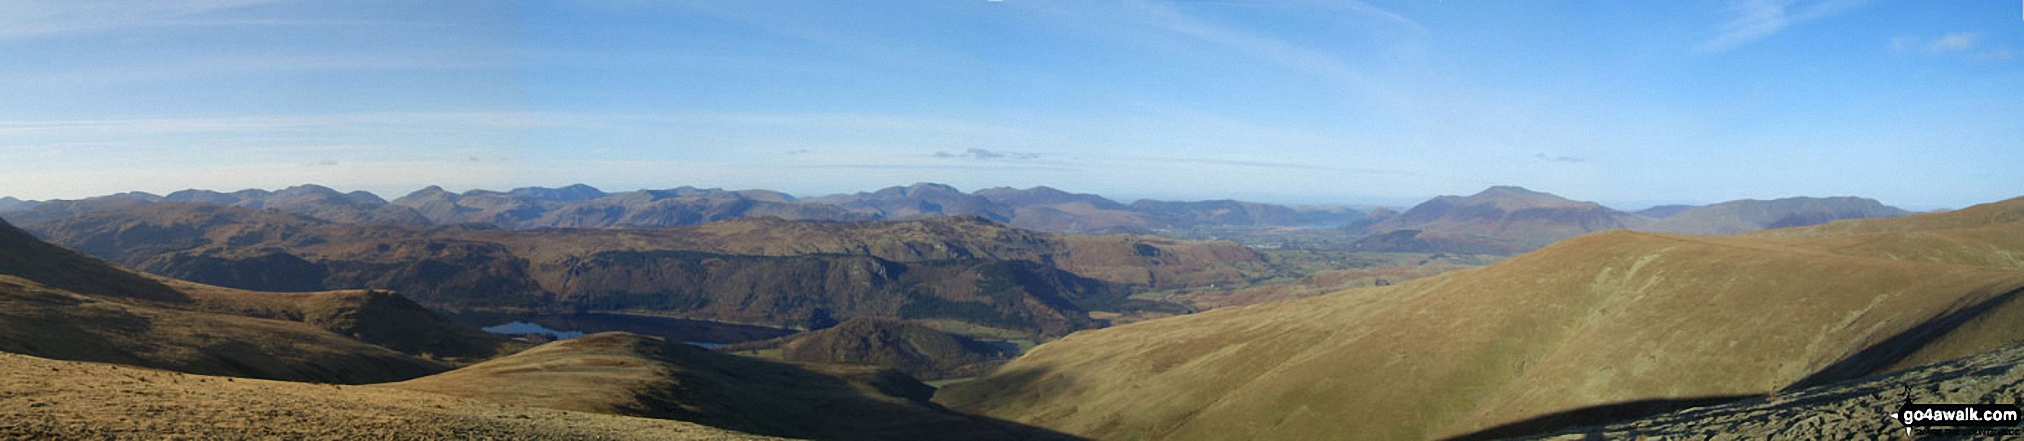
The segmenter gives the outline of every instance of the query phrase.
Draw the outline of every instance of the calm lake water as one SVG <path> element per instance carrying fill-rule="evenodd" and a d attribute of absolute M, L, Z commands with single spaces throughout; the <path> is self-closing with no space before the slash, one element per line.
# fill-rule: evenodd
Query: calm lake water
<path fill-rule="evenodd" d="M 541 334 L 563 339 L 578 337 L 590 333 L 621 331 L 655 336 L 709 348 L 735 343 L 768 339 L 799 332 L 792 329 L 626 314 L 596 313 L 567 313 L 563 314 L 469 314 L 452 316 L 454 320 L 479 326 L 485 331 L 500 334 Z"/>
<path fill-rule="evenodd" d="M 550 335 L 560 339 L 566 339 L 579 337 L 586 334 L 582 331 L 560 331 L 552 329 L 533 323 L 517 321 L 504 324 L 481 328 L 484 331 L 497 334 L 541 334 Z"/>

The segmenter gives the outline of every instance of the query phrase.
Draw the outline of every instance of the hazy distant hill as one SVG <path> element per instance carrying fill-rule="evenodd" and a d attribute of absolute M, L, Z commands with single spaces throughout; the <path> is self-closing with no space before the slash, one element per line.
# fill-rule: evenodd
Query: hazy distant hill
<path fill-rule="evenodd" d="M 1511 253 L 1527 251 L 1564 239 L 1598 231 L 1629 228 L 1639 225 L 1645 219 L 1591 202 L 1572 201 L 1555 195 L 1509 186 L 1495 186 L 1470 196 L 1443 196 L 1432 199 L 1395 216 L 1377 218 L 1355 225 L 1371 237 L 1354 245 L 1358 249 L 1373 251 L 1455 252 L 1464 253 Z"/>
<path fill-rule="evenodd" d="M 1132 209 L 1175 226 L 1221 225 L 1226 226 L 1289 226 L 1338 227 L 1362 219 L 1364 213 L 1343 207 L 1297 207 L 1228 200 L 1188 202 L 1141 200 L 1130 205 Z"/>
<path fill-rule="evenodd" d="M 1882 204 L 1872 199 L 1852 197 L 1833 197 L 1827 198 L 1796 197 L 1772 200 L 1739 200 L 1682 210 L 1638 228 L 1643 230 L 1673 233 L 1711 235 L 1731 235 L 1761 230 L 1816 225 L 1837 220 L 1905 216 L 1911 212 Z"/>
<path fill-rule="evenodd" d="M 1665 205 L 1655 206 L 1633 212 L 1636 214 L 1655 219 L 1663 219 L 1693 209 L 1698 208 L 1701 206 L 1689 205 Z"/>
<path fill-rule="evenodd" d="M 1097 195 L 1070 193 L 1043 186 L 1023 190 L 1003 187 L 978 190 L 975 195 L 1013 210 L 1011 224 L 1018 227 L 1046 231 L 1091 232 L 1121 232 L 1144 231 L 1171 226 L 1170 222 L 1164 221 L 1134 210 L 1128 206 Z"/>
<path fill-rule="evenodd" d="M 360 191 L 341 193 L 329 188 L 315 185 L 303 185 L 272 192 L 261 190 L 246 190 L 230 193 L 221 193 L 203 190 L 183 190 L 163 197 L 157 202 L 203 202 L 254 208 L 269 208 L 335 222 L 392 224 L 427 224 L 431 221 L 410 209 L 389 205 L 386 201 L 368 192 Z"/>
<path fill-rule="evenodd" d="M 768 216 L 786 219 L 853 220 L 871 220 L 873 216 L 819 204 L 797 203 L 784 194 L 758 191 L 730 191 L 684 187 L 671 190 L 646 190 L 608 195 L 591 187 L 578 184 L 561 189 L 523 188 L 503 193 L 476 189 L 458 195 L 433 186 L 394 200 L 393 205 L 410 208 L 437 224 L 482 223 L 515 229 L 574 227 L 653 226 L 691 225 L 734 218 Z"/>
<path fill-rule="evenodd" d="M 863 192 L 852 195 L 839 195 L 805 199 L 809 202 L 832 205 L 859 212 L 877 213 L 879 218 L 894 220 L 910 220 L 955 215 L 977 216 L 999 222 L 1010 222 L 1015 214 L 1013 209 L 980 196 L 965 193 L 948 185 L 929 183 L 919 183 L 904 187 L 891 187 L 872 192 Z"/>
<path fill-rule="evenodd" d="M 394 381 L 448 370 L 442 362 L 416 357 L 423 354 L 439 357 L 486 358 L 504 349 L 504 339 L 453 325 L 394 294 L 369 291 L 340 291 L 300 294 L 248 292 L 143 276 L 44 242 L 0 221 L 0 325 L 0 351 L 57 359 L 119 363 L 205 374 L 289 380 L 352 383 Z"/>
<path fill-rule="evenodd" d="M 32 208 L 40 203 L 33 201 L 25 201 L 12 197 L 0 197 L 0 213 L 25 210 Z"/>
<path fill-rule="evenodd" d="M 1943 214 L 1845 221 L 1743 237 L 1693 236 L 1618 231 L 1582 236 L 1482 268 L 1457 271 L 1392 286 L 1352 290 L 1306 299 L 1225 309 L 1078 333 L 1040 346 L 978 381 L 951 385 L 936 400 L 955 408 L 1097 438 L 1224 439 L 1422 439 L 1489 433 L 1509 435 L 1552 429 L 1556 416 L 1621 417 L 1730 400 L 1886 372 L 1993 350 L 2024 341 L 2024 261 L 2024 197 Z"/>
<path fill-rule="evenodd" d="M 395 289 L 429 306 L 454 310 L 609 310 L 798 328 L 818 328 L 855 317 L 946 319 L 1050 337 L 1099 325 L 1086 311 L 1169 307 L 1124 297 L 1136 290 L 1234 283 L 1262 278 L 1272 270 L 1256 252 L 1235 244 L 1134 236 L 1075 236 L 1019 230 L 972 217 L 946 217 L 904 222 L 822 222 L 745 219 L 696 226 L 647 229 L 504 230 L 463 226 L 429 227 L 332 223 L 280 212 L 196 203 L 136 203 L 33 224 L 32 228 L 55 241 L 157 274 L 228 286 L 278 290 L 324 290 L 343 286 Z"/>

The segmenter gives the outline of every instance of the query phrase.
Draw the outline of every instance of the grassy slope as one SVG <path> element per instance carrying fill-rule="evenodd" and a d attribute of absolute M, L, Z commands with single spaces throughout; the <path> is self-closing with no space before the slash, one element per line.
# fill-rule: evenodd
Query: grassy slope
<path fill-rule="evenodd" d="M 2024 331 L 2024 306 L 2004 295 L 2024 288 L 2024 272 L 2003 268 L 1916 262 L 1834 254 L 1834 238 L 1804 241 L 1608 232 L 1577 238 L 1485 268 L 1458 271 L 1397 286 L 1349 291 L 1311 299 L 1235 308 L 1082 333 L 1042 346 L 979 381 L 951 386 L 937 400 L 959 409 L 1105 439 L 1416 438 L 1459 435 L 1555 412 L 1636 400 L 1695 399 L 1768 393 L 1827 370 L 1831 380 L 1972 354 L 2013 343 Z M 1914 218 L 1913 222 L 1966 228 L 1946 235 L 2024 235 L 2024 223 L 1992 226 Z M 1962 246 L 1997 254 L 2019 251 L 1999 243 Z"/>
<path fill-rule="evenodd" d="M 0 439 L 217 439 L 373 439 L 396 440 L 479 439 L 604 439 L 753 440 L 774 438 L 738 433 L 691 423 L 523 407 L 387 388 L 309 384 L 197 375 L 100 363 L 59 361 L 0 352 Z"/>
<path fill-rule="evenodd" d="M 1022 426 L 952 413 L 926 402 L 933 389 L 894 371 L 865 367 L 792 365 L 721 354 L 687 345 L 624 333 L 604 333 L 542 345 L 524 352 L 434 376 L 384 386 L 391 388 L 432 392 L 515 405 L 684 420 L 751 433 L 829 439 L 1053 439 L 1062 437 Z"/>

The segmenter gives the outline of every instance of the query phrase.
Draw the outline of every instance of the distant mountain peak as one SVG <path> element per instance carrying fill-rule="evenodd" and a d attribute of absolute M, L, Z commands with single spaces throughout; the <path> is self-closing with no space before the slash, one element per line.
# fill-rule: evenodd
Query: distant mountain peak
<path fill-rule="evenodd" d="M 275 193 L 292 192 L 328 194 L 342 194 L 331 188 L 315 184 L 309 184 L 305 183 L 300 185 L 288 187 Z"/>
<path fill-rule="evenodd" d="M 561 202 L 572 202 L 593 199 L 609 195 L 594 187 L 584 184 L 578 183 L 559 188 L 527 187 L 512 189 L 508 194 L 542 200 Z"/>
<path fill-rule="evenodd" d="M 1529 190 L 1521 186 L 1505 185 L 1490 186 L 1477 195 L 1504 194 L 1541 195 L 1548 195 L 1546 193 Z"/>
<path fill-rule="evenodd" d="M 959 189 L 946 184 L 921 182 L 910 185 L 906 189 L 907 194 L 918 194 L 922 192 L 928 192 L 958 194 L 962 193 Z"/>
<path fill-rule="evenodd" d="M 1530 190 L 1519 186 L 1492 186 L 1478 193 L 1464 197 L 1453 197 L 1435 198 L 1461 202 L 1464 205 L 1494 205 L 1500 209 L 1511 211 L 1529 208 L 1582 208 L 1600 205 L 1590 202 L 1571 200 L 1555 194 Z"/>

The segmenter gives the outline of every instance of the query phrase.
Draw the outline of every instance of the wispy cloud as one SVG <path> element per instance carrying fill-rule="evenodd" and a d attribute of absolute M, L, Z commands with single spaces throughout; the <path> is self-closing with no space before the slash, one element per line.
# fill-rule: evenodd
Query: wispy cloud
<path fill-rule="evenodd" d="M 1299 72 L 1320 78 L 1372 87 L 1375 81 L 1370 75 L 1329 54 L 1265 35 L 1208 22 L 1178 11 L 1163 4 L 1145 3 L 1145 8 L 1158 24 L 1172 31 L 1230 49 L 1260 57 Z M 1416 29 L 1425 30 L 1413 23 Z"/>
<path fill-rule="evenodd" d="M 1041 159 L 1043 155 L 1032 153 L 1002 152 L 978 148 L 970 148 L 960 153 L 952 153 L 945 151 L 937 151 L 932 156 L 936 158 L 947 159 L 960 159 L 989 160 L 1008 159 L 1026 161 L 1037 160 Z"/>
<path fill-rule="evenodd" d="M 176 25 L 210 13 L 282 2 L 287 0 L 171 0 L 138 2 L 109 0 L 69 0 L 52 2 L 19 1 L 15 2 L 0 2 L 0 40 L 25 38 L 83 32 L 103 31 L 126 28 Z"/>
<path fill-rule="evenodd" d="M 1535 155 L 1535 158 L 1541 161 L 1567 163 L 1574 163 L 1585 162 L 1585 158 L 1566 156 L 1549 155 L 1542 153 Z"/>
<path fill-rule="evenodd" d="M 1935 38 L 1928 39 L 1910 35 L 1902 35 L 1891 38 L 1887 46 L 1894 52 L 1902 54 L 1921 53 L 1937 55 L 1959 55 L 1976 60 L 1991 61 L 2006 61 L 2015 57 L 2011 49 L 2002 47 L 1983 49 L 1983 33 L 1962 31 L 1960 32 L 1949 32 Z"/>
<path fill-rule="evenodd" d="M 1871 0 L 1732 0 L 1731 7 L 1734 16 L 1718 26 L 1715 36 L 1705 41 L 1697 50 L 1707 53 L 1715 53 L 1728 51 L 1774 35 L 1795 25 L 1845 12 L 1868 4 Z"/>
<path fill-rule="evenodd" d="M 1959 52 L 1964 51 L 1975 45 L 1979 37 L 1979 33 L 1967 32 L 1951 32 L 1933 41 L 1927 45 L 1927 50 L 1934 52 Z"/>

